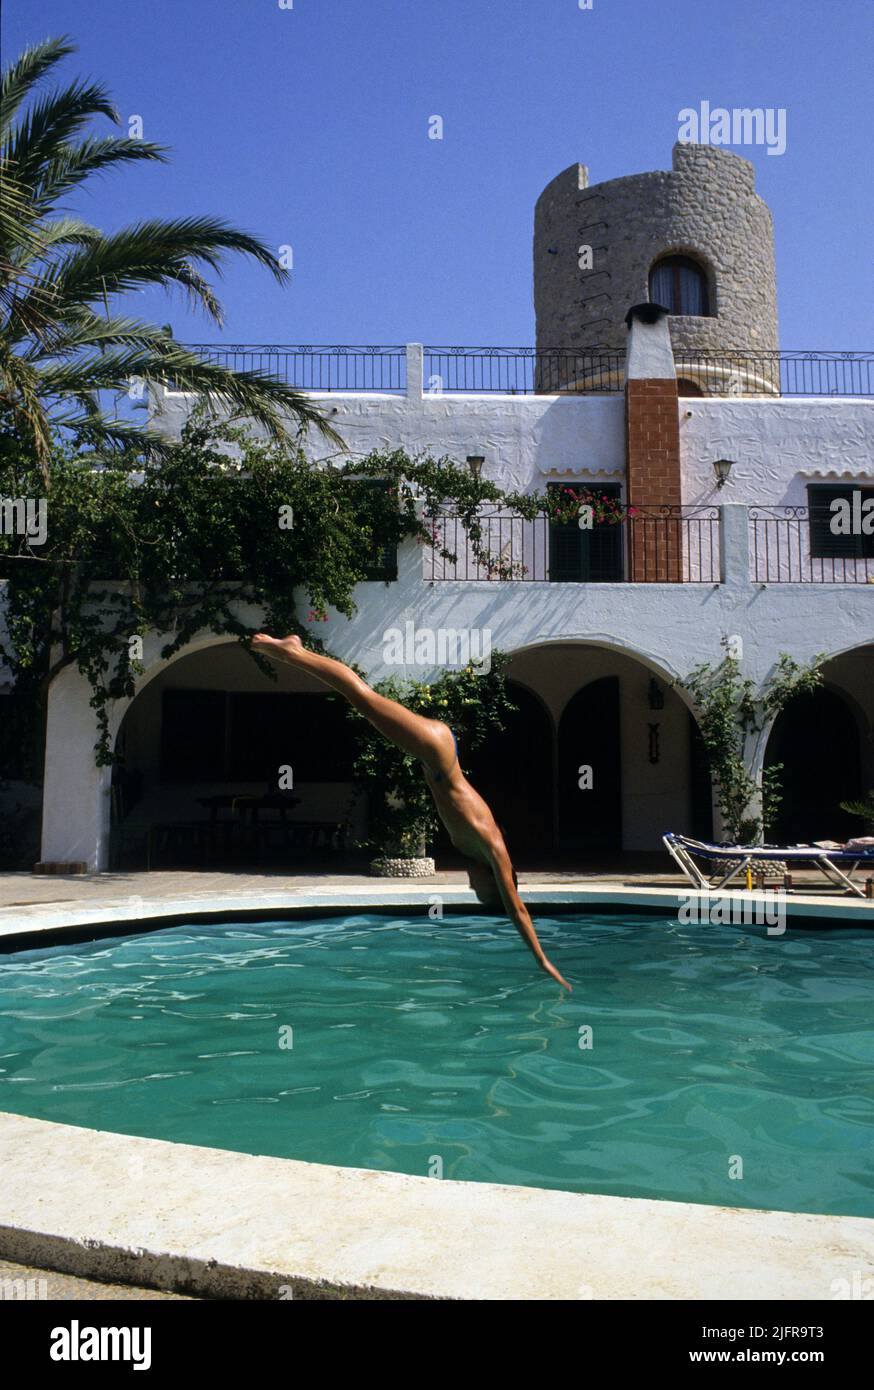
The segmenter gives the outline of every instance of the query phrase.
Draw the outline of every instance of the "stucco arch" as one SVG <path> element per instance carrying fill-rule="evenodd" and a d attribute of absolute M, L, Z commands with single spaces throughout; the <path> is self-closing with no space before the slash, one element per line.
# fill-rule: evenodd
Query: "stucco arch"
<path fill-rule="evenodd" d="M 168 658 L 162 658 L 160 652 L 170 639 L 168 635 L 148 635 L 144 644 L 144 658 L 150 647 L 155 649 L 152 659 L 144 662 L 145 670 L 136 680 L 134 695 L 113 702 L 109 715 L 109 726 L 111 741 L 114 748 L 123 721 L 132 704 L 154 679 L 168 670 L 180 660 L 219 646 L 239 643 L 235 634 L 210 633 L 205 632 L 197 635 L 185 646 Z"/>
<path fill-rule="evenodd" d="M 828 676 L 827 667 L 839 658 L 870 648 L 874 649 L 874 635 L 824 655 L 821 663 L 824 671 L 823 684 L 841 697 L 849 707 L 856 721 L 862 739 L 868 731 L 867 726 L 874 722 L 871 715 L 866 711 L 853 694 L 838 681 Z M 750 741 L 749 752 L 749 769 L 760 784 L 768 744 L 779 714 L 763 721 L 763 726 Z M 796 660 L 804 660 L 804 656 L 796 656 Z M 776 662 L 770 669 L 775 670 Z"/>
<path fill-rule="evenodd" d="M 663 681 L 676 694 L 698 723 L 698 711 L 690 692 L 686 689 L 682 674 L 664 658 L 615 636 L 602 634 L 564 634 L 524 643 L 506 649 L 509 657 L 560 646 L 594 647 L 600 650 L 608 651 L 637 662 Z"/>
<path fill-rule="evenodd" d="M 679 827 L 692 834 L 691 822 L 700 820 L 700 783 L 690 726 L 698 728 L 697 710 L 675 664 L 625 637 L 600 632 L 583 634 L 566 630 L 553 635 L 503 646 L 509 661 L 506 675 L 540 696 L 551 717 L 553 732 L 553 784 L 552 817 L 556 832 L 555 850 L 564 853 L 569 805 L 561 806 L 566 763 L 560 748 L 562 723 L 574 702 L 606 678 L 617 680 L 616 709 L 619 721 L 610 739 L 612 773 L 621 789 L 621 830 L 623 850 L 657 851 L 663 832 Z M 656 679 L 664 692 L 664 707 L 653 711 L 649 703 L 649 679 Z M 653 749 L 651 724 L 658 725 L 654 758 L 649 756 Z M 597 749 L 600 757 L 607 758 L 607 743 Z M 579 741 L 584 725 L 574 732 L 571 742 Z"/>

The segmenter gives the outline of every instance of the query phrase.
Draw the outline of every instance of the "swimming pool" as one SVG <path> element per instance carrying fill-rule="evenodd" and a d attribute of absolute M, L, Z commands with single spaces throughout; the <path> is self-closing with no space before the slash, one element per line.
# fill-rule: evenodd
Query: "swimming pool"
<path fill-rule="evenodd" d="M 81 945 L 60 945 L 0 956 L 0 1109 L 61 1122 L 241 1151 L 422 1175 L 729 1205 L 872 1216 L 874 938 L 863 929 L 803 930 L 772 938 L 759 929 L 690 924 L 638 914 L 535 917 L 547 955 L 576 986 L 570 997 L 538 970 L 511 925 L 486 916 L 430 920 L 424 913 L 403 918 L 368 914 L 291 922 L 178 926 Z"/>

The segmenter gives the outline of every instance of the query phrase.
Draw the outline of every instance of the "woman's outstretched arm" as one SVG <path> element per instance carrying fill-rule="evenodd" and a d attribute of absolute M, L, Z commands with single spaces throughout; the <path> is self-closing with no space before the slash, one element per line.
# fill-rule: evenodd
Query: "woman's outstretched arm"
<path fill-rule="evenodd" d="M 514 880 L 512 866 L 507 849 L 502 845 L 495 845 L 490 854 L 491 867 L 505 910 L 544 971 L 565 988 L 572 990 L 570 985 L 548 959 L 540 943 L 528 910 L 520 897 Z"/>

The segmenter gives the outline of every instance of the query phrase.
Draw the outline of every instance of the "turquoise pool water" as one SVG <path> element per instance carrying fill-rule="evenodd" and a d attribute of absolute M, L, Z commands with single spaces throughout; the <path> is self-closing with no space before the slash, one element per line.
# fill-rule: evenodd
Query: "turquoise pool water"
<path fill-rule="evenodd" d="M 537 970 L 511 925 L 488 918 L 406 919 L 361 915 L 315 922 L 184 926 L 85 945 L 59 946 L 0 957 L 0 1109 L 96 1128 L 329 1163 L 448 1177 L 700 1202 L 874 1216 L 874 1035 L 874 935 L 861 930 L 801 931 L 770 939 L 756 929 L 686 924 L 643 916 L 536 917 L 547 953 L 576 987 L 571 997 Z"/>

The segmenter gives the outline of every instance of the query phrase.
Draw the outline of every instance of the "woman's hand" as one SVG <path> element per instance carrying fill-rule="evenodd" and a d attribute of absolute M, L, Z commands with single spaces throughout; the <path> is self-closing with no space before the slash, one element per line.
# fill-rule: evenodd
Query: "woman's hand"
<path fill-rule="evenodd" d="M 541 968 L 561 985 L 565 988 L 572 992 L 572 987 L 549 961 L 545 956 L 540 961 Z"/>

